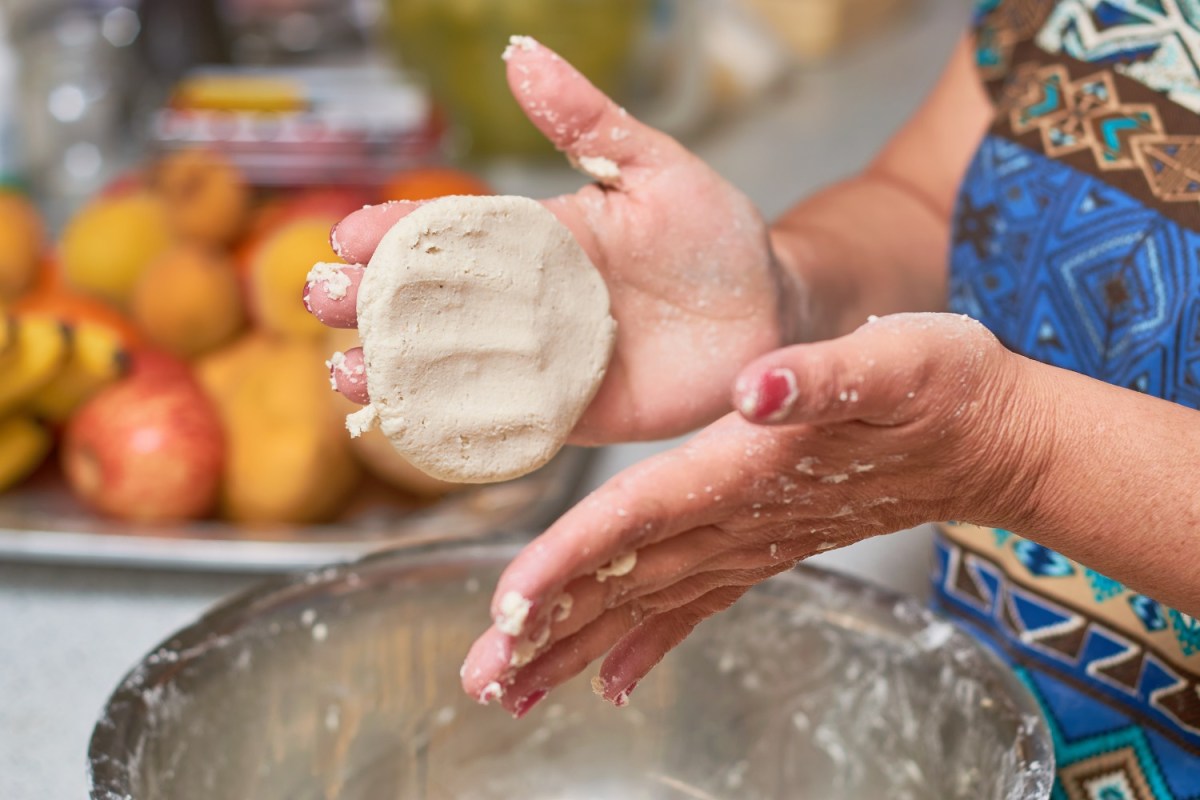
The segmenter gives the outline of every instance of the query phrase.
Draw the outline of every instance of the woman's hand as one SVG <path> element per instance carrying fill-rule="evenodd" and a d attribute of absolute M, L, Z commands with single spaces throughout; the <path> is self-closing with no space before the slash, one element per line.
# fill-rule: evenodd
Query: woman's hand
<path fill-rule="evenodd" d="M 733 398 L 740 412 L 721 419 L 685 445 L 626 470 L 587 498 L 527 547 L 502 576 L 492 604 L 494 625 L 474 646 L 462 672 L 465 691 L 482 700 L 498 699 L 518 716 L 553 688 L 607 653 L 594 687 L 607 699 L 621 705 L 635 684 L 703 619 L 729 606 L 752 586 L 818 552 L 928 521 L 956 518 L 998 525 L 1032 493 L 1041 468 L 1035 443 L 1042 440 L 1038 417 L 1026 407 L 1023 381 L 1026 361 L 1008 352 L 979 323 L 949 314 L 915 314 L 881 318 L 840 339 L 779 350 L 761 358 L 740 372 Z"/>
<path fill-rule="evenodd" d="M 741 367 L 756 356 L 798 338 L 803 304 L 800 289 L 779 269 L 771 252 L 766 225 L 749 200 L 671 138 L 632 119 L 556 54 L 530 40 L 520 40 L 505 54 L 511 91 L 532 122 L 568 157 L 598 181 L 573 194 L 545 201 L 545 205 L 573 232 L 607 282 L 618 327 L 616 348 L 603 385 L 573 434 L 574 443 L 594 444 L 675 436 L 710 422 L 728 408 L 728 387 Z M 366 208 L 345 218 L 332 233 L 335 250 L 351 265 L 365 265 L 389 227 L 417 206 L 404 202 Z M 319 319 L 334 327 L 354 327 L 358 284 L 363 266 L 344 267 L 351 284 L 343 297 L 331 298 L 319 281 L 306 287 L 306 302 Z M 338 389 L 357 402 L 366 402 L 365 386 L 343 381 Z M 348 375 L 363 356 L 357 350 L 347 353 Z"/>

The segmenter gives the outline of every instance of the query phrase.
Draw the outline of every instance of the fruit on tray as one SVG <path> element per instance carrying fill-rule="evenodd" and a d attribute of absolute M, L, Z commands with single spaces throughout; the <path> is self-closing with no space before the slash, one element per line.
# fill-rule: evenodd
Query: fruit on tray
<path fill-rule="evenodd" d="M 251 200 L 249 188 L 239 172 L 227 159 L 213 152 L 201 150 L 185 150 L 166 155 L 158 163 L 152 178 L 153 189 L 162 197 L 171 231 L 180 239 L 215 246 L 224 246 L 233 241 L 246 223 Z"/>
<path fill-rule="evenodd" d="M 31 416 L 22 414 L 0 419 L 0 491 L 4 491 L 18 484 L 31 474 L 43 462 L 53 445 L 53 437 L 51 431 L 43 424 Z"/>
<path fill-rule="evenodd" d="M 120 336 L 108 326 L 87 322 L 65 327 L 70 352 L 61 368 L 54 377 L 33 395 L 25 408 L 40 419 L 63 424 L 75 410 L 101 389 L 119 378 L 126 372 L 128 365 L 128 353 Z"/>
<path fill-rule="evenodd" d="M 45 244 L 44 226 L 38 213 L 29 200 L 16 192 L 0 189 L 0 301 L 17 297 L 34 282 Z"/>
<path fill-rule="evenodd" d="M 131 310 L 133 319 L 151 342 L 181 357 L 194 357 L 220 346 L 236 335 L 244 321 L 240 287 L 230 258 L 222 252 L 194 244 L 176 244 L 151 264 L 140 278 L 133 292 Z"/>
<path fill-rule="evenodd" d="M 70 354 L 69 334 L 67 326 L 53 317 L 37 315 L 15 316 L 11 320 L 11 340 L 0 357 L 0 409 L 0 417 L 17 412 L 57 375 Z"/>
<path fill-rule="evenodd" d="M 219 407 L 228 437 L 229 456 L 222 490 L 222 509 L 229 518 L 244 522 L 272 522 L 305 523 L 327 520 L 342 508 L 360 473 L 349 451 L 349 438 L 330 412 L 334 394 L 330 391 L 324 349 L 319 341 L 276 338 L 259 333 L 247 341 L 205 360 L 198 369 L 201 379 Z"/>
<path fill-rule="evenodd" d="M 125 373 L 129 363 L 129 354 L 141 343 L 141 337 L 132 323 L 102 302 L 70 291 L 45 279 L 41 287 L 21 298 L 14 306 L 14 313 L 23 316 L 38 316 L 56 320 L 64 326 L 69 351 L 57 373 L 25 403 L 25 409 L 40 419 L 61 424 L 90 396 Z M 53 269 L 51 264 L 44 269 Z"/>
<path fill-rule="evenodd" d="M 22 196 L 0 190 L 0 493 L 34 473 L 58 444 L 58 465 L 73 493 L 103 514 L 134 520 L 167 521 L 213 517 L 254 524 L 309 524 L 358 513 L 381 501 L 408 508 L 416 496 L 430 501 L 457 488 L 418 473 L 377 433 L 352 441 L 344 428 L 344 415 L 354 407 L 330 389 L 326 361 L 332 351 L 357 345 L 355 331 L 329 331 L 306 312 L 301 299 L 306 277 L 314 262 L 338 260 L 329 243 L 330 227 L 366 203 L 401 197 L 421 199 L 452 193 L 486 193 L 489 187 L 468 174 L 436 167 L 393 175 L 385 192 L 346 187 L 263 191 L 246 186 L 236 169 L 217 155 L 190 152 L 169 155 L 144 170 L 130 171 L 108 186 L 69 221 L 53 249 L 46 246 L 37 212 Z M 371 491 L 355 493 L 365 478 Z"/>
<path fill-rule="evenodd" d="M 86 504 L 103 513 L 120 518 L 146 522 L 176 521 L 203 517 L 212 510 L 218 497 L 225 452 L 224 435 L 218 413 L 202 388 L 182 371 L 161 370 L 136 373 L 100 391 L 72 417 L 64 437 L 61 460 L 69 485 Z"/>
<path fill-rule="evenodd" d="M 161 199 L 145 190 L 136 190 L 96 199 L 72 219 L 64 231 L 60 245 L 60 254 L 64 276 L 69 285 L 82 292 L 110 302 L 117 308 L 127 307 L 137 281 L 151 262 L 167 250 L 171 243 L 165 207 Z"/>

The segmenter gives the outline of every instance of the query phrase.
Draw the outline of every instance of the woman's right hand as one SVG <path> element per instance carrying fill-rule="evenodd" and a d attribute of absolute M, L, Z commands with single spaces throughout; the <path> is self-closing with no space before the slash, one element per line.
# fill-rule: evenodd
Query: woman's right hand
<path fill-rule="evenodd" d="M 555 53 L 531 40 L 517 38 L 506 54 L 509 87 L 528 117 L 574 164 L 597 180 L 578 192 L 543 201 L 545 205 L 574 234 L 607 283 L 618 328 L 616 349 L 602 386 L 574 432 L 572 441 L 583 445 L 677 436 L 711 421 L 729 410 L 729 386 L 740 369 L 755 357 L 802 337 L 803 289 L 776 263 L 765 222 L 747 198 L 669 136 L 635 121 Z M 355 327 L 358 282 L 379 241 L 394 223 L 417 207 L 416 203 L 399 202 L 365 208 L 346 217 L 333 231 L 334 250 L 349 264 L 343 270 L 352 285 L 342 298 L 331 298 L 320 280 L 306 287 L 306 304 L 319 319 L 333 327 Z M 363 383 L 339 382 L 339 390 L 357 402 L 367 402 Z M 348 367 L 361 362 L 361 349 L 347 352 Z"/>

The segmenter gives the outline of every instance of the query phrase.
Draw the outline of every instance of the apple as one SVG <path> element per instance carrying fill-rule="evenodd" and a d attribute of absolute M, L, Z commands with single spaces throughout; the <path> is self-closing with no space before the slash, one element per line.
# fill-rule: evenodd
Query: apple
<path fill-rule="evenodd" d="M 172 370 L 139 371 L 99 392 L 79 409 L 68 424 L 61 453 L 62 465 L 69 485 L 86 504 L 102 513 L 124 519 L 146 522 L 178 521 L 202 517 L 212 511 L 218 497 L 225 452 L 224 435 L 218 413 L 200 386 L 191 378 Z"/>

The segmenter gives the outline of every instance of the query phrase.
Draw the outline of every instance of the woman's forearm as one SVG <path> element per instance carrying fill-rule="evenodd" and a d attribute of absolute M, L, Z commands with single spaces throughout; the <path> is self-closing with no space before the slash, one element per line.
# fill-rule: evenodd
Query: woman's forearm
<path fill-rule="evenodd" d="M 864 172 L 812 197 L 786 213 L 771 229 L 777 260 L 798 285 L 801 301 L 792 330 L 794 340 L 823 340 L 853 330 L 870 315 L 944 308 L 951 214 L 959 185 L 993 112 L 975 72 L 972 43 L 965 37 L 958 45 L 936 87 L 910 121 L 897 132 Z"/>
<path fill-rule="evenodd" d="M 797 321 L 792 327 L 796 341 L 828 339 L 851 332 L 869 317 L 907 311 L 936 311 L 945 305 L 949 222 L 915 201 L 905 189 L 868 173 L 835 185 L 800 204 L 772 228 L 772 245 L 783 269 L 799 283 Z"/>
<path fill-rule="evenodd" d="M 1025 454 L 1024 463 L 1038 474 L 1028 476 L 1032 492 L 1011 519 L 1000 519 L 998 523 L 1181 611 L 1200 617 L 1200 411 L 1025 359 L 1020 359 L 1027 402 L 999 399 L 1007 405 L 1031 410 L 1030 424 L 1040 429 L 1036 451 Z"/>

